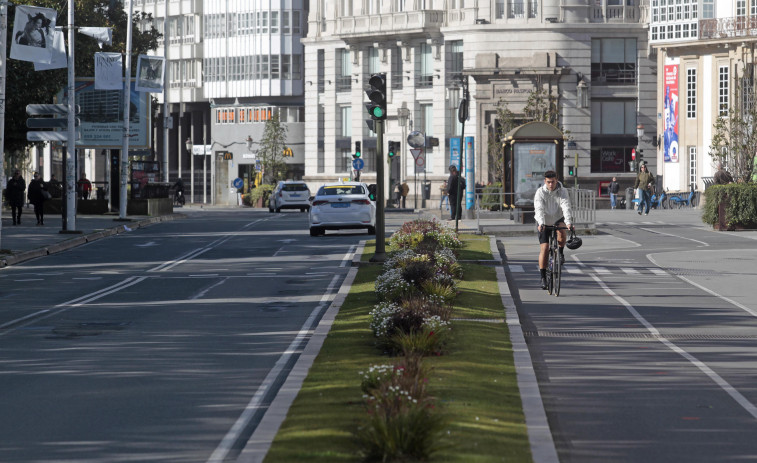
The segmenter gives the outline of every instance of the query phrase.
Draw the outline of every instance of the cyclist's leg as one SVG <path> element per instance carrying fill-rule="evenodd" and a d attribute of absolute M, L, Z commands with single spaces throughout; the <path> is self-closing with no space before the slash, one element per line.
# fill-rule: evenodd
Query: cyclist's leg
<path fill-rule="evenodd" d="M 538 262 L 540 273 L 540 281 L 542 289 L 546 289 L 546 272 L 548 260 L 549 248 L 549 233 L 546 229 L 537 233 L 540 245 L 540 249 Z"/>

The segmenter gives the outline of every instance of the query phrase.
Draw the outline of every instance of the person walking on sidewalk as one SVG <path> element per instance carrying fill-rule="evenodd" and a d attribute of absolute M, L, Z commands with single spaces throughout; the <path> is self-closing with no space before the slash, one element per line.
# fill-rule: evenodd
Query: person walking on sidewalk
<path fill-rule="evenodd" d="M 616 209 L 617 203 L 617 196 L 620 187 L 615 176 L 612 180 L 613 181 L 609 184 L 608 188 L 610 196 L 611 209 Z"/>
<path fill-rule="evenodd" d="M 655 181 L 654 177 L 648 170 L 646 163 L 641 165 L 639 174 L 638 174 L 634 184 L 634 189 L 638 188 L 639 197 L 638 214 L 642 215 L 642 207 L 645 207 L 644 214 L 648 216 L 651 204 L 651 191 Z"/>
<path fill-rule="evenodd" d="M 550 232 L 546 229 L 545 225 L 563 227 L 574 230 L 571 206 L 567 191 L 557 179 L 557 175 L 555 171 L 550 170 L 544 173 L 544 185 L 537 189 L 534 199 L 535 220 L 538 228 L 538 238 L 540 245 L 540 249 L 538 263 L 540 271 L 540 282 L 542 290 L 547 288 L 546 273 L 548 258 Z M 558 243 L 561 263 L 565 263 L 563 253 L 567 238 L 566 230 L 560 229 L 558 233 Z"/>
<path fill-rule="evenodd" d="M 401 198 L 401 206 L 402 208 L 406 208 L 406 202 L 407 196 L 409 192 L 409 187 L 407 183 L 408 182 L 404 182 L 399 186 Z"/>
<path fill-rule="evenodd" d="M 447 181 L 448 187 L 448 194 L 451 212 L 451 216 L 450 220 L 461 219 L 462 213 L 461 202 L 466 186 L 465 179 L 460 177 L 459 173 L 455 165 L 450 165 L 449 168 L 450 175 Z M 458 194 L 458 182 L 459 184 L 459 197 Z"/>
<path fill-rule="evenodd" d="M 6 190 L 7 199 L 11 207 L 13 221 L 13 225 L 21 225 L 21 217 L 24 204 L 26 185 L 25 181 L 21 175 L 19 170 L 16 170 L 10 180 L 7 181 Z"/>
<path fill-rule="evenodd" d="M 447 181 L 444 181 L 440 188 L 441 189 L 441 193 L 440 210 L 444 207 L 446 202 L 446 210 L 449 211 L 449 201 L 447 193 L 448 188 L 448 184 Z"/>
<path fill-rule="evenodd" d="M 48 188 L 42 180 L 36 171 L 33 175 L 33 180 L 29 182 L 28 191 L 28 200 L 33 205 L 35 214 L 37 221 L 37 225 L 44 225 L 43 203 L 47 198 L 46 193 L 49 197 Z"/>
<path fill-rule="evenodd" d="M 92 185 L 90 181 L 86 177 L 86 175 L 82 175 L 81 179 L 78 182 L 79 189 L 80 199 L 87 200 L 89 199 L 90 193 L 92 189 Z"/>

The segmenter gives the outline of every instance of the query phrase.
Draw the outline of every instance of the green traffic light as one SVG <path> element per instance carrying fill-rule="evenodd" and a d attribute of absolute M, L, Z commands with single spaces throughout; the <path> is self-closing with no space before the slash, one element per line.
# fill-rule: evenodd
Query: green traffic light
<path fill-rule="evenodd" d="M 361 154 L 359 151 L 355 153 L 355 157 L 358 158 L 362 157 L 361 156 Z"/>
<path fill-rule="evenodd" d="M 371 113 L 373 117 L 379 119 L 383 117 L 384 113 L 383 109 L 379 106 L 373 106 L 375 107 L 371 108 Z"/>

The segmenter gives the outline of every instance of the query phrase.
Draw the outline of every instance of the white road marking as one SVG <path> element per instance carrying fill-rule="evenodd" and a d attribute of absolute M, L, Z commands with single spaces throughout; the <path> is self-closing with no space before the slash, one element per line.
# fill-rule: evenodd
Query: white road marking
<path fill-rule="evenodd" d="M 626 274 L 633 275 L 638 275 L 639 273 L 639 271 L 633 268 L 624 268 L 622 269 Z"/>
<path fill-rule="evenodd" d="M 592 270 L 597 273 L 600 274 L 611 274 L 611 273 L 608 269 L 601 267 L 593 267 Z"/>
<path fill-rule="evenodd" d="M 713 370 L 695 357 L 673 343 L 666 338 L 661 336 L 659 331 L 648 321 L 628 302 L 609 288 L 597 275 L 590 275 L 604 291 L 625 307 L 634 318 L 642 325 L 661 343 L 674 352 L 678 354 L 695 366 L 720 387 L 724 391 L 729 395 L 746 411 L 757 420 L 757 406 L 754 405 L 724 379 Z M 578 261 L 579 265 L 583 266 L 586 265 Z"/>
<path fill-rule="evenodd" d="M 521 273 L 525 272 L 524 267 L 521 265 L 512 264 L 507 267 L 509 267 L 509 271 L 513 273 Z"/>
<path fill-rule="evenodd" d="M 666 271 L 660 268 L 647 268 L 648 271 L 657 275 L 664 276 L 669 276 L 669 273 Z"/>
<path fill-rule="evenodd" d="M 571 267 L 570 268 L 566 268 L 566 271 L 571 274 L 581 274 L 585 273 L 580 269 Z"/>
<path fill-rule="evenodd" d="M 702 246 L 709 247 L 708 243 L 690 238 L 679 236 L 680 235 L 671 234 L 645 228 L 639 228 L 642 230 L 652 233 L 668 236 L 677 238 L 692 241 L 701 244 Z"/>

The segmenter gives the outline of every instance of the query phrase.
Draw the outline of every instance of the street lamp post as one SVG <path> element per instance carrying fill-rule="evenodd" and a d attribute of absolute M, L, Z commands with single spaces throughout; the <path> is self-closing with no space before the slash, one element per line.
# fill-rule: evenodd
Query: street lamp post
<path fill-rule="evenodd" d="M 190 157 L 190 202 L 194 202 L 194 157 L 192 148 L 193 144 L 191 138 L 188 137 L 185 142 L 185 147 Z"/>

